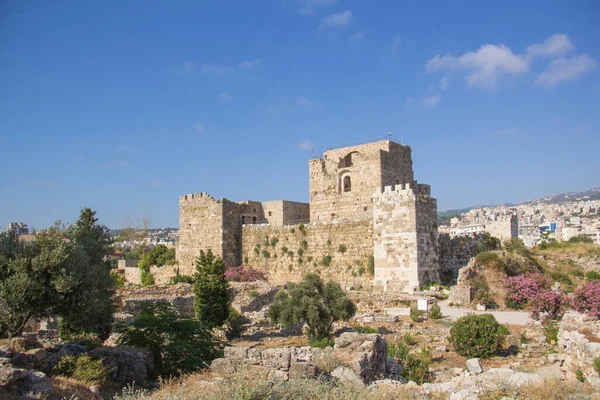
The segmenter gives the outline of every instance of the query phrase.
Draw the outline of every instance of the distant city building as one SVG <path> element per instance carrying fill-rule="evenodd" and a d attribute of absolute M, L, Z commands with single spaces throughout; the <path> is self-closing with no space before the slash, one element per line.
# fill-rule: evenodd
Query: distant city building
<path fill-rule="evenodd" d="M 7 228 L 6 231 L 9 232 L 13 232 L 17 234 L 18 235 L 28 235 L 29 233 L 29 228 L 27 223 L 23 222 L 8 222 Z"/>

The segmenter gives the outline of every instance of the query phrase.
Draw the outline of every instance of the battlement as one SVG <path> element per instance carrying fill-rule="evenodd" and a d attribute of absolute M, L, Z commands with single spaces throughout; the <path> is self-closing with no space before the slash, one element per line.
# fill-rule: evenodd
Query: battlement
<path fill-rule="evenodd" d="M 382 194 L 393 194 L 397 197 L 404 198 L 402 197 L 413 198 L 419 196 L 422 198 L 428 198 L 431 196 L 431 192 L 430 185 L 424 184 L 419 184 L 413 185 L 409 183 L 404 184 L 390 185 L 381 187 L 377 189 L 373 195 L 373 199 L 380 199 Z"/>
<path fill-rule="evenodd" d="M 210 200 L 215 201 L 215 200 L 211 195 L 206 192 L 202 192 L 198 193 L 187 194 L 180 196 L 180 202 L 203 199 L 206 200 Z"/>

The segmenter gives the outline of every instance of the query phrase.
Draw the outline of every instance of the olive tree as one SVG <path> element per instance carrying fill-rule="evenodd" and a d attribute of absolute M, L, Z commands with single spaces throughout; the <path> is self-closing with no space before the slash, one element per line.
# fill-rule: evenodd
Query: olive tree
<path fill-rule="evenodd" d="M 325 284 L 317 274 L 307 274 L 301 283 L 290 283 L 287 291 L 278 291 L 274 302 L 269 309 L 269 317 L 274 321 L 282 324 L 287 327 L 302 321 L 308 325 L 308 333 L 311 340 L 318 340 L 329 336 L 334 322 L 340 320 L 349 320 L 356 312 L 356 306 L 348 297 L 337 282 L 330 281 Z"/>

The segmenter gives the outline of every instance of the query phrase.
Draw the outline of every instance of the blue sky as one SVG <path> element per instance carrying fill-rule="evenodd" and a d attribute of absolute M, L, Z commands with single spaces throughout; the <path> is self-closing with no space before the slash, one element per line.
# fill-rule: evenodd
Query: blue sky
<path fill-rule="evenodd" d="M 25 221 L 39 229 L 58 219 L 73 222 L 84 205 L 96 209 L 102 222 L 114 228 L 142 214 L 150 216 L 153 227 L 178 226 L 178 195 L 204 191 L 233 200 L 308 200 L 308 159 L 330 147 L 387 135 L 411 146 L 417 181 L 431 184 L 440 210 L 480 204 L 519 202 L 543 195 L 600 186 L 600 4 L 593 1 L 465 1 L 461 2 L 313 0 L 261 1 L 42 1 L 4 0 L 0 5 L 0 136 L 0 227 L 11 221 Z"/>

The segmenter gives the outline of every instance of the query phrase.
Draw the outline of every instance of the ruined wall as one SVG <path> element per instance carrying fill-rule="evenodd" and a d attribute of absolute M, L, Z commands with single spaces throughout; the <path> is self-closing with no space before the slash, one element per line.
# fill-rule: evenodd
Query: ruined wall
<path fill-rule="evenodd" d="M 371 219 L 372 215 L 371 206 L 372 193 L 384 184 L 411 183 L 413 175 L 410 148 L 388 140 L 333 150 L 325 152 L 322 159 L 314 159 L 309 162 L 310 176 L 310 218 L 311 222 L 342 220 L 346 219 L 351 220 Z"/>
<path fill-rule="evenodd" d="M 438 236 L 440 260 L 440 273 L 444 282 L 451 283 L 457 279 L 459 270 L 467 265 L 471 258 L 484 251 L 497 250 L 495 247 L 490 247 L 488 236 L 484 233 L 476 233 L 467 235 L 452 237 L 448 234 L 441 234 Z"/>
<path fill-rule="evenodd" d="M 421 184 L 414 189 L 409 185 L 386 186 L 386 187 L 377 191 L 373 199 L 374 248 L 375 274 L 374 285 L 383 290 L 408 292 L 418 289 L 420 285 L 430 280 L 438 280 L 438 265 L 437 229 L 432 229 L 436 224 L 437 201 L 429 196 L 429 187 Z"/>
<path fill-rule="evenodd" d="M 263 225 L 242 227 L 242 256 L 245 264 L 265 272 L 270 284 L 282 284 L 288 282 L 300 281 L 307 272 L 319 273 L 325 280 L 332 279 L 344 285 L 367 288 L 371 286 L 372 276 L 369 270 L 370 259 L 373 254 L 373 233 L 371 221 L 361 221 L 338 224 L 330 224 L 312 223 L 304 225 L 293 225 L 280 227 Z M 332 256 L 329 266 L 322 265 L 325 256 Z"/>
<path fill-rule="evenodd" d="M 310 219 L 309 210 L 309 204 L 307 203 L 295 202 L 283 200 L 279 200 L 277 201 L 272 201 L 260 203 L 263 209 L 264 219 L 269 225 L 280 226 L 286 224 L 298 223 L 302 222 L 306 223 Z"/>
<path fill-rule="evenodd" d="M 514 237 L 518 237 L 518 219 L 516 215 L 513 215 L 508 218 L 498 221 L 493 222 L 489 222 L 485 224 L 485 231 L 490 233 L 491 236 L 499 238 L 503 241 L 510 238 Z"/>

